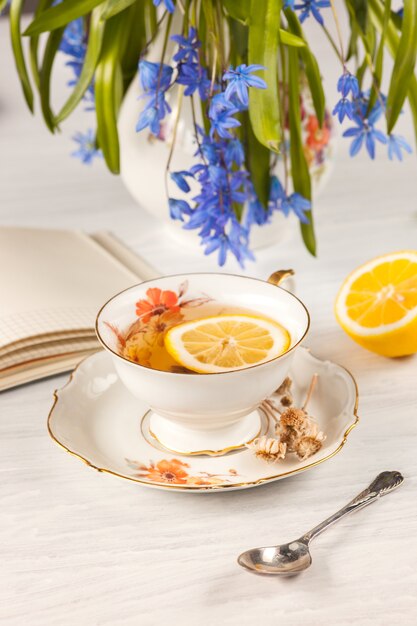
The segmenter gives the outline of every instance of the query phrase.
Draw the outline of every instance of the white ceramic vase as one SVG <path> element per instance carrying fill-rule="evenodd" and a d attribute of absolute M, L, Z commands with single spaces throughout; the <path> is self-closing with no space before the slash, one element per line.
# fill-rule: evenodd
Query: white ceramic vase
<path fill-rule="evenodd" d="M 199 239 L 195 231 L 183 230 L 181 222 L 170 220 L 166 190 L 174 198 L 189 199 L 166 175 L 166 167 L 171 149 L 173 137 L 173 129 L 177 114 L 177 89 L 174 85 L 167 98 L 172 108 L 172 113 L 163 121 L 162 132 L 167 139 L 157 139 L 145 130 L 137 133 L 135 129 L 139 115 L 144 105 L 138 79 L 137 77 L 129 87 L 121 108 L 118 125 L 119 130 L 122 180 L 137 203 L 166 224 L 171 234 L 180 241 L 195 248 L 199 247 Z M 308 129 L 311 117 L 315 117 L 307 90 L 303 100 L 304 118 L 303 127 L 304 148 L 310 167 L 315 198 L 327 179 L 332 159 L 334 139 L 330 119 L 327 115 L 328 128 L 324 129 L 328 135 L 326 145 L 320 145 L 324 138 L 317 129 L 314 133 Z M 188 170 L 196 161 L 196 147 L 190 99 L 184 96 L 176 136 L 175 145 L 170 166 L 170 171 Z M 264 247 L 276 244 L 286 232 L 288 221 L 281 212 L 275 212 L 270 223 L 263 226 L 253 225 L 251 232 L 251 248 L 255 250 Z M 283 163 L 277 163 L 277 174 L 282 175 Z"/>

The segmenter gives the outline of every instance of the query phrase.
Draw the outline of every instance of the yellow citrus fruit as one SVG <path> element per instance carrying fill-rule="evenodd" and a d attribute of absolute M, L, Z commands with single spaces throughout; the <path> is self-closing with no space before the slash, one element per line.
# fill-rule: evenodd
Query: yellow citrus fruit
<path fill-rule="evenodd" d="M 385 356 L 394 357 L 409 355 L 417 352 L 417 249 L 388 254 L 374 259 L 353 271 L 344 282 L 336 298 L 335 311 L 337 319 L 344 330 L 359 344 L 372 351 Z"/>
<path fill-rule="evenodd" d="M 176 361 L 183 366 L 193 371 L 201 373 L 215 373 L 241 369 L 268 361 L 282 354 L 290 347 L 290 337 L 287 330 L 274 321 L 250 315 L 232 314 L 215 316 L 183 323 L 170 329 L 165 336 L 165 346 L 167 350 Z"/>

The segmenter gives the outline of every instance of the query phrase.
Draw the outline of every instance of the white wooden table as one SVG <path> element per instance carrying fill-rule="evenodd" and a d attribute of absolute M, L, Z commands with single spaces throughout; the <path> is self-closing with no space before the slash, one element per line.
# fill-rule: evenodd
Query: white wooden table
<path fill-rule="evenodd" d="M 287 626 L 417 624 L 417 450 L 417 358 L 387 360 L 366 352 L 351 341 L 336 324 L 331 307 L 342 278 L 359 263 L 390 250 L 417 247 L 417 164 L 415 154 L 402 164 L 390 164 L 384 155 L 372 163 L 363 155 L 351 161 L 341 140 L 334 173 L 315 206 L 320 255 L 316 261 L 303 250 L 295 223 L 284 243 L 258 253 L 256 264 L 247 267 L 248 274 L 264 277 L 281 266 L 296 268 L 299 293 L 311 310 L 313 324 L 307 343 L 317 355 L 336 360 L 352 370 L 359 383 L 361 421 L 339 456 L 307 473 L 259 488 L 239 492 L 196 496 L 143 489 L 139 485 L 96 473 L 52 444 L 45 427 L 54 389 L 65 383 L 65 375 L 8 391 L 0 395 L 0 530 L 0 620 L 9 626 L 176 625 L 280 624 Z M 0 224 L 113 230 L 164 273 L 217 269 L 214 261 L 179 248 L 146 212 L 134 204 L 119 180 L 108 174 L 99 162 L 90 169 L 69 158 L 71 131 L 89 127 L 88 113 L 71 120 L 60 137 L 52 137 L 38 118 L 32 119 L 25 108 L 12 65 L 5 20 L 0 20 Z M 236 555 L 250 546 L 290 540 L 335 510 L 384 469 L 401 469 L 407 480 L 397 493 L 341 523 L 314 544 L 313 567 L 299 579 L 265 580 L 246 573 L 236 565 Z M 330 92 L 340 70 L 328 52 L 326 83 Z M 413 139 L 408 112 L 401 121 L 403 133 Z"/>

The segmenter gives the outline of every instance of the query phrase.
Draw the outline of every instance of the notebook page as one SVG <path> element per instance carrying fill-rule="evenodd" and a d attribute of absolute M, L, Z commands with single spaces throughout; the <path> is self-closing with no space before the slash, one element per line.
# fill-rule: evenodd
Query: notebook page
<path fill-rule="evenodd" d="M 22 384 L 71 370 L 86 357 L 97 350 L 92 351 L 80 352 L 52 357 L 44 359 L 40 359 L 31 363 L 29 367 L 25 364 L 11 368 L 3 373 L 0 373 L 0 392 Z"/>
<path fill-rule="evenodd" d="M 99 307 L 115 293 L 141 281 L 138 276 L 82 232 L 25 228 L 1 227 L 0 232 L 0 349 L 10 343 L 41 334 L 92 328 Z"/>
<path fill-rule="evenodd" d="M 29 364 L 33 361 L 70 353 L 81 352 L 100 349 L 100 344 L 95 336 L 91 336 L 80 338 L 45 342 L 32 346 L 27 346 L 2 357 L 0 364 L 0 376 L 3 371 L 20 364 Z"/>

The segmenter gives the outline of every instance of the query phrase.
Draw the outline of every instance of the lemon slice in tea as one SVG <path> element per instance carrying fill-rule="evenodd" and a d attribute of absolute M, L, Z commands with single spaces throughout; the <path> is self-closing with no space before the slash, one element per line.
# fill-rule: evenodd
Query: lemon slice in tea
<path fill-rule="evenodd" d="M 165 336 L 165 348 L 180 365 L 199 373 L 215 373 L 242 369 L 268 361 L 283 354 L 290 347 L 290 336 L 287 330 L 274 321 L 255 316 L 236 314 L 220 315 L 187 322 L 176 326 L 170 329 Z"/>

